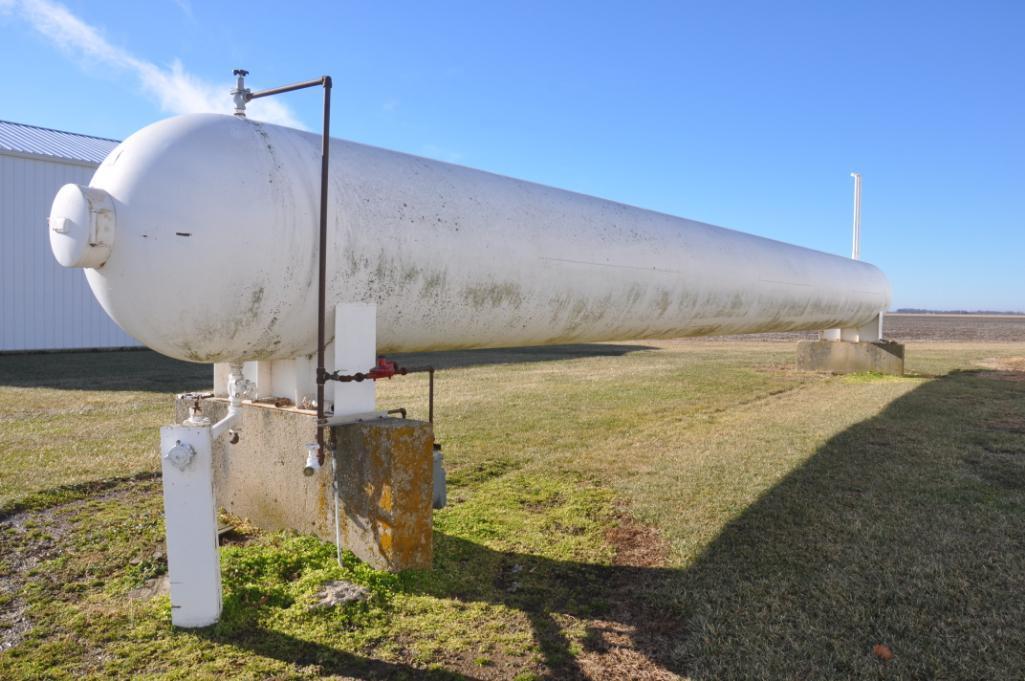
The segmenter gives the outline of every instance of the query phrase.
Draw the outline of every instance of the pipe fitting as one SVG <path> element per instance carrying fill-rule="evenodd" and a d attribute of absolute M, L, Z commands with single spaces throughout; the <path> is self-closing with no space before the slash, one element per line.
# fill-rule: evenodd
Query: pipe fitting
<path fill-rule="evenodd" d="M 443 509 L 447 504 L 447 477 L 443 457 L 441 444 L 433 443 L 433 484 L 432 507 L 435 509 Z"/>
<path fill-rule="evenodd" d="M 183 425 L 194 427 L 203 427 L 211 425 L 211 420 L 202 413 L 201 401 L 202 397 L 198 394 L 191 395 L 192 403 L 188 409 L 189 414 L 188 418 L 183 421 Z"/>
<path fill-rule="evenodd" d="M 235 69 L 232 74 L 236 76 L 236 87 L 230 91 L 235 105 L 234 115 L 242 118 L 246 118 L 246 103 L 250 100 L 251 90 L 245 87 L 245 78 L 249 72 L 244 69 Z"/>
<path fill-rule="evenodd" d="M 230 365 L 230 371 L 228 379 L 228 387 L 229 405 L 236 408 L 240 406 L 243 399 L 252 399 L 255 393 L 255 384 L 244 376 L 242 363 L 237 362 Z"/>
<path fill-rule="evenodd" d="M 316 442 L 306 444 L 307 456 L 305 466 L 303 470 L 303 474 L 308 477 L 312 476 L 321 468 L 320 455 L 320 445 Z"/>
<path fill-rule="evenodd" d="M 239 441 L 239 433 L 241 429 L 241 404 L 243 399 L 250 399 L 255 391 L 255 384 L 244 377 L 243 370 L 243 364 L 239 362 L 230 364 L 230 371 L 228 379 L 228 393 L 229 399 L 227 415 L 212 426 L 211 438 L 216 439 L 222 434 L 229 431 L 232 445 Z"/>

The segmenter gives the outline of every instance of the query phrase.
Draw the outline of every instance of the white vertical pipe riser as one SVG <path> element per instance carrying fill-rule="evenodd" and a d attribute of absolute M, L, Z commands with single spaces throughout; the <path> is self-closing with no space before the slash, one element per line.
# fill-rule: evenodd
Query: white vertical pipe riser
<path fill-rule="evenodd" d="M 376 335 L 377 313 L 375 304 L 343 303 L 335 306 L 335 334 L 333 359 L 336 370 L 346 374 L 365 372 L 376 364 Z M 333 381 L 329 393 L 333 402 L 333 416 L 340 416 L 375 412 L 376 404 L 376 385 L 374 381 L 342 383 Z M 338 562 L 342 561 L 342 550 L 337 468 L 339 452 L 331 452 L 332 462 L 330 470 L 332 476 L 335 534 Z"/>
<path fill-rule="evenodd" d="M 166 426 L 161 429 L 162 476 L 172 623 L 176 627 L 191 628 L 209 626 L 219 621 L 222 605 L 216 510 L 213 483 L 211 427 Z M 166 457 L 179 442 L 191 446 L 195 453 L 191 460 L 181 469 Z"/>
<path fill-rule="evenodd" d="M 377 345 L 376 334 L 377 312 L 375 304 L 353 303 L 343 303 L 335 305 L 334 369 L 343 374 L 365 373 L 376 365 Z M 375 408 L 375 381 L 342 383 L 333 381 L 328 385 L 333 386 L 333 412 L 335 416 L 373 412 Z"/>
<path fill-rule="evenodd" d="M 852 243 L 852 259 L 856 260 L 860 260 L 860 235 L 861 213 L 861 174 L 856 172 L 850 174 L 854 179 L 853 216 Z"/>

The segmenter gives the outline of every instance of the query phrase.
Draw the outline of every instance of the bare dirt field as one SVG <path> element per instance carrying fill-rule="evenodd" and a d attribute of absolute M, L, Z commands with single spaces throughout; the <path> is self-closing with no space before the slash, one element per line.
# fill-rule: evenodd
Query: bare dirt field
<path fill-rule="evenodd" d="M 1018 342 L 1025 341 L 1025 316 L 946 315 L 932 314 L 886 314 L 884 318 L 884 336 L 899 341 L 975 341 Z"/>
<path fill-rule="evenodd" d="M 884 316 L 884 338 L 904 342 L 912 341 L 921 342 L 1025 342 L 1025 316 L 1001 315 L 939 314 L 910 314 L 888 313 Z M 763 342 L 793 341 L 819 338 L 818 332 L 794 332 L 790 333 L 771 333 L 687 339 L 688 342 L 714 340 L 718 341 Z"/>

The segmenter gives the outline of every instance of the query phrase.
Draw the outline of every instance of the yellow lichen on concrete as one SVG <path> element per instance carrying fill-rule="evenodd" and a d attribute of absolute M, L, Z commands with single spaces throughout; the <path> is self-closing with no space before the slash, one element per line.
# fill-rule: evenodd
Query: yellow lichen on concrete
<path fill-rule="evenodd" d="M 433 464 L 432 454 L 433 434 L 429 423 L 399 419 L 388 419 L 338 426 L 333 429 L 336 444 L 337 468 L 340 502 L 340 532 L 343 546 L 377 569 L 396 571 L 407 569 L 430 569 L 432 557 L 432 522 Z"/>
<path fill-rule="evenodd" d="M 339 525 L 342 545 L 376 568 L 390 570 L 429 569 L 432 557 L 433 434 L 429 423 L 397 418 L 333 427 L 339 487 Z M 266 530 L 292 529 L 312 533 L 328 541 L 334 541 L 334 504 L 330 466 L 309 478 L 302 474 L 305 450 L 295 444 L 309 439 L 316 416 L 311 412 L 245 404 L 243 410 L 240 442 L 232 445 L 223 437 L 214 445 L 214 484 L 218 505 Z M 203 413 L 214 421 L 224 416 L 227 409 L 226 399 L 203 399 Z M 176 406 L 178 422 L 187 416 L 189 400 L 179 400 Z"/>

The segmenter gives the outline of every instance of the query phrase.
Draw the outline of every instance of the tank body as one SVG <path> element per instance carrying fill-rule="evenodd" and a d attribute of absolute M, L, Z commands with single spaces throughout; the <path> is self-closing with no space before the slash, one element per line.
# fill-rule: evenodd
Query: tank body
<path fill-rule="evenodd" d="M 333 329 L 333 303 L 370 301 L 378 305 L 377 340 L 381 352 L 491 347 L 852 327 L 866 323 L 890 304 L 889 284 L 873 265 L 743 233 L 476 170 L 335 139 L 331 145 L 328 270 L 328 329 Z M 88 282 L 105 311 L 128 333 L 162 354 L 197 362 L 283 359 L 313 354 L 316 349 L 317 236 L 320 165 L 319 135 L 228 116 L 206 114 L 175 117 L 150 125 L 125 140 L 99 167 L 89 187 L 107 195 L 115 226 L 106 223 L 101 266 L 84 257 Z M 57 216 L 66 236 L 75 223 Z"/>

